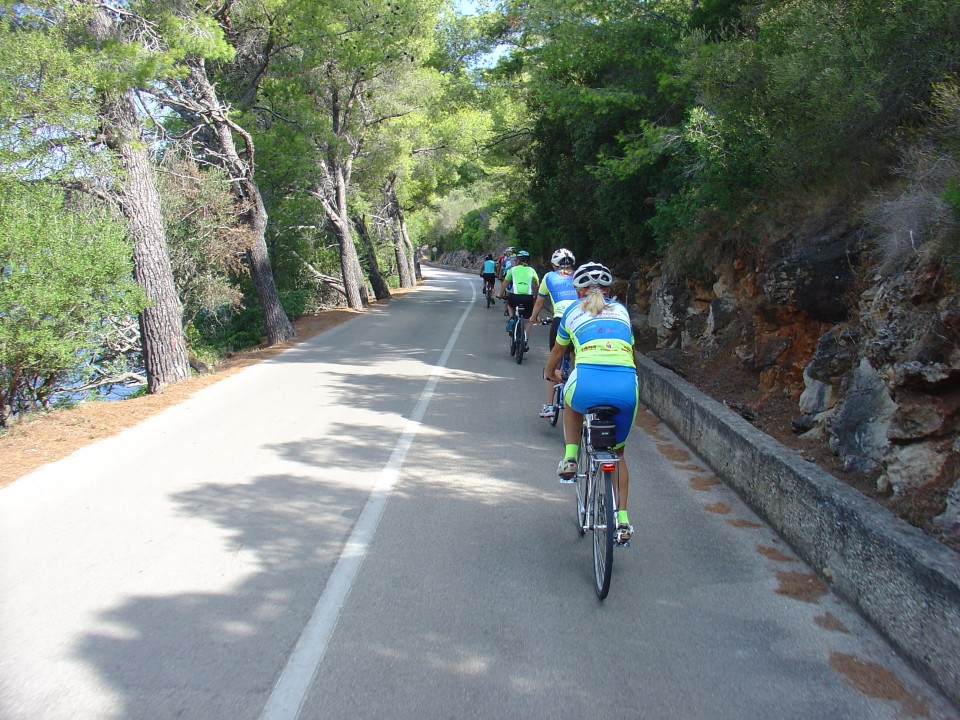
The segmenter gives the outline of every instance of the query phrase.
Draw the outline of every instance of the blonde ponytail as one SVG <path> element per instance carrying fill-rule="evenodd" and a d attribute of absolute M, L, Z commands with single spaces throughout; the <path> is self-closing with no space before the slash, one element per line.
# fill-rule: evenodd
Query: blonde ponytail
<path fill-rule="evenodd" d="M 594 317 L 598 316 L 605 306 L 606 302 L 602 287 L 598 285 L 591 285 L 588 290 L 586 295 L 580 300 L 580 307 L 589 314 Z"/>

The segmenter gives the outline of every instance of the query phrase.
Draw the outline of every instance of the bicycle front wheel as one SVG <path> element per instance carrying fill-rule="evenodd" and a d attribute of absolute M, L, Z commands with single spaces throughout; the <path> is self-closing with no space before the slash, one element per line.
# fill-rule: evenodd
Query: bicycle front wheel
<path fill-rule="evenodd" d="M 549 419 L 551 425 L 555 427 L 558 421 L 561 410 L 561 402 L 563 387 L 560 383 L 554 386 L 553 395 L 553 407 L 554 413 Z"/>
<path fill-rule="evenodd" d="M 589 506 L 590 464 L 584 438 L 581 433 L 580 447 L 578 457 L 576 482 L 577 524 L 579 535 L 583 536 L 588 526 L 589 518 Z"/>
<path fill-rule="evenodd" d="M 594 480 L 592 497 L 593 517 L 593 546 L 596 592 L 599 599 L 603 600 L 609 592 L 612 571 L 614 539 L 616 530 L 613 512 L 613 475 L 615 470 L 602 469 L 602 465 L 599 474 Z"/>

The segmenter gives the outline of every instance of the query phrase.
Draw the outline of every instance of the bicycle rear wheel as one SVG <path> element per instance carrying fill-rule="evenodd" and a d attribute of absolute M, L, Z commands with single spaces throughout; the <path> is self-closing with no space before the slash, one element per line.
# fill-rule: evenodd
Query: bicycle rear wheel
<path fill-rule="evenodd" d="M 524 352 L 525 352 L 526 342 L 524 322 L 523 318 L 519 316 L 519 311 L 518 313 L 518 320 L 516 326 L 516 334 L 517 338 L 516 345 L 516 361 L 518 365 L 522 363 Z"/>
<path fill-rule="evenodd" d="M 599 475 L 594 478 L 592 498 L 593 508 L 593 547 L 596 591 L 599 599 L 603 600 L 609 592 L 612 570 L 614 541 L 616 528 L 613 513 L 612 487 L 614 470 L 601 469 Z"/>

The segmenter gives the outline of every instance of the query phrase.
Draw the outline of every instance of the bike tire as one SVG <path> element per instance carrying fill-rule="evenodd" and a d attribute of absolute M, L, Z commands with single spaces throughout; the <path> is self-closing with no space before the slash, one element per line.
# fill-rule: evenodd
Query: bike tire
<path fill-rule="evenodd" d="M 589 476 L 590 466 L 583 436 L 581 435 L 580 446 L 579 450 L 576 483 L 576 496 L 577 526 L 579 535 L 583 536 L 587 528 L 590 515 L 588 506 Z"/>
<path fill-rule="evenodd" d="M 516 351 L 516 361 L 518 365 L 522 363 L 525 348 L 526 340 L 524 326 L 524 321 L 521 317 L 516 324 L 518 329 L 516 334 L 518 335 Z"/>
<path fill-rule="evenodd" d="M 487 308 L 489 309 L 494 303 L 494 302 L 490 293 L 488 292 L 486 297 L 487 301 Z"/>
<path fill-rule="evenodd" d="M 595 580 L 595 589 L 600 600 L 604 600 L 609 591 L 612 572 L 614 539 L 616 530 L 613 512 L 613 471 L 601 470 L 599 476 L 594 479 L 593 488 L 593 545 Z"/>
<path fill-rule="evenodd" d="M 554 386 L 553 395 L 553 405 L 554 413 L 549 419 L 551 426 L 556 426 L 558 421 L 561 410 L 561 401 L 563 386 L 559 384 Z"/>

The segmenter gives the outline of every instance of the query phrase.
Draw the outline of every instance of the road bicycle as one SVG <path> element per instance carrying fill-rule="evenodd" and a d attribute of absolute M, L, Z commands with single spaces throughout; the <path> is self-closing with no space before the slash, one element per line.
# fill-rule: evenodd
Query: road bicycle
<path fill-rule="evenodd" d="M 522 363 L 524 353 L 527 352 L 527 339 L 525 329 L 525 321 L 523 317 L 523 313 L 525 306 L 519 302 L 514 310 L 514 321 L 513 326 L 510 332 L 510 354 L 515 358 L 518 365 Z"/>
<path fill-rule="evenodd" d="M 609 592 L 613 561 L 613 549 L 615 545 L 626 546 L 629 542 L 618 542 L 616 521 L 618 506 L 619 474 L 620 457 L 611 448 L 615 443 L 615 426 L 612 418 L 619 410 L 614 406 L 601 405 L 589 408 L 585 414 L 582 427 L 576 477 L 577 521 L 579 534 L 583 536 L 588 530 L 592 532 L 595 587 L 599 599 L 603 600 Z"/>

